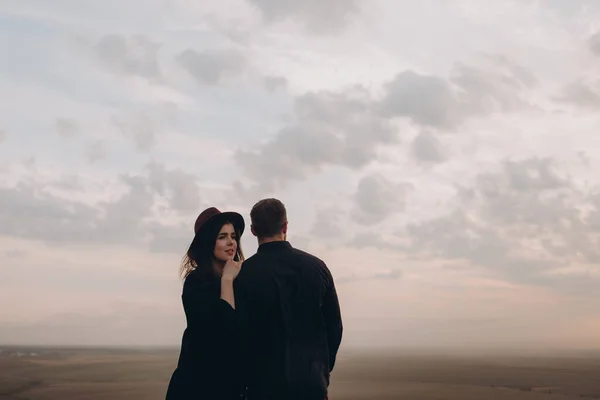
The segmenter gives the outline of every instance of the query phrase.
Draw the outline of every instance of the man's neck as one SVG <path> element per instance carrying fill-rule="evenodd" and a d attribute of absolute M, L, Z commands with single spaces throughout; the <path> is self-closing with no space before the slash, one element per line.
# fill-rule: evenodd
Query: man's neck
<path fill-rule="evenodd" d="M 258 244 L 259 246 L 266 243 L 274 242 L 285 241 L 286 239 L 287 238 L 283 235 L 277 235 L 275 236 L 262 238 L 258 238 Z"/>

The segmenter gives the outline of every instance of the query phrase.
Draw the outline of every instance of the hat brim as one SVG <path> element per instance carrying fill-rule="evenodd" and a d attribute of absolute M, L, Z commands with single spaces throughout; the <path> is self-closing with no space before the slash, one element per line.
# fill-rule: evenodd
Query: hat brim
<path fill-rule="evenodd" d="M 214 227 L 216 225 L 222 225 L 228 222 L 233 223 L 234 229 L 238 232 L 240 237 L 243 235 L 245 228 L 245 222 L 243 216 L 237 212 L 227 211 L 215 215 L 211 217 L 207 220 L 196 234 L 196 236 L 200 236 L 204 234 L 208 231 L 210 227 Z"/>

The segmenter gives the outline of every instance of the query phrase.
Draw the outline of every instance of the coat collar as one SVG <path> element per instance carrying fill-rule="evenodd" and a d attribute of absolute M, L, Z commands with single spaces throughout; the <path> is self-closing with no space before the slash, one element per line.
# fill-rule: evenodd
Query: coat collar
<path fill-rule="evenodd" d="M 272 241 L 274 242 L 269 242 L 263 243 L 258 247 L 257 252 L 269 252 L 278 251 L 282 249 L 287 249 L 292 247 L 290 243 L 287 241 Z"/>

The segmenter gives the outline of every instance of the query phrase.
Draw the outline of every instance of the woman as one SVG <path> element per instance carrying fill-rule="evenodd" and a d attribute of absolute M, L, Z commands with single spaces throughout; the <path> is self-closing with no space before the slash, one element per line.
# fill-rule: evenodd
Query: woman
<path fill-rule="evenodd" d="M 233 282 L 239 272 L 244 258 L 240 244 L 240 239 L 245 227 L 244 219 L 240 214 L 232 212 L 221 212 L 212 206 L 201 213 L 195 222 L 195 236 L 182 263 L 181 272 L 185 280 L 183 288 L 182 299 L 188 327 L 184 331 L 178 364 L 169 384 L 166 396 L 166 400 L 193 399 L 229 400 L 240 399 L 241 391 L 238 355 L 238 345 L 235 312 L 235 298 L 233 288 Z"/>

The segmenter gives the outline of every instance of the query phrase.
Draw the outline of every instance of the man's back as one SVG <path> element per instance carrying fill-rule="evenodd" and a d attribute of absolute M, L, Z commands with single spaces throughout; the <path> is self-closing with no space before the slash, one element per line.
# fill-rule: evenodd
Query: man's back
<path fill-rule="evenodd" d="M 261 244 L 256 254 L 245 261 L 236 282 L 236 304 L 242 327 L 242 334 L 248 362 L 247 371 L 250 400 L 284 399 L 321 400 L 326 397 L 330 373 L 334 366 L 342 335 L 342 324 L 338 300 L 332 276 L 325 264 L 316 257 L 294 248 L 285 240 Z"/>

